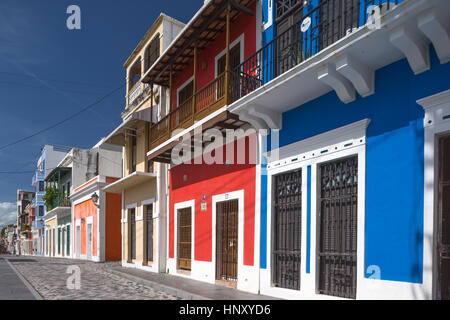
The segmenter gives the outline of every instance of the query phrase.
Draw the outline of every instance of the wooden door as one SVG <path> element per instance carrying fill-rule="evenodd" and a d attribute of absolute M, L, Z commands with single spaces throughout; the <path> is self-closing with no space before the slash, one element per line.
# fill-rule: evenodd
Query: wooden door
<path fill-rule="evenodd" d="M 183 270 L 191 270 L 191 258 L 192 232 L 192 215 L 191 208 L 187 208 L 178 210 L 177 245 L 178 251 L 177 268 Z"/>
<path fill-rule="evenodd" d="M 236 282 L 238 273 L 238 200 L 232 200 L 230 201 L 221 202 L 216 204 L 216 279 L 219 280 L 231 281 Z"/>
<path fill-rule="evenodd" d="M 130 226 L 129 228 L 130 232 L 129 236 L 130 246 L 130 260 L 135 260 L 136 258 L 136 209 L 133 209 L 135 208 L 129 210 L 129 220 Z"/>

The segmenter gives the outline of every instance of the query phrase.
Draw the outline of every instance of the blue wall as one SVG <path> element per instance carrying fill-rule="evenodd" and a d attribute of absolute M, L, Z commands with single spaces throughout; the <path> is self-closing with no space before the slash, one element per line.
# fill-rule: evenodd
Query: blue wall
<path fill-rule="evenodd" d="M 283 129 L 280 133 L 280 146 L 284 146 L 339 127 L 367 118 L 372 119 L 367 131 L 366 188 L 366 208 L 365 267 L 376 265 L 381 268 L 381 279 L 417 283 L 422 283 L 423 257 L 423 213 L 424 147 L 423 110 L 415 101 L 419 99 L 449 89 L 450 64 L 440 65 L 435 52 L 431 49 L 432 69 L 418 76 L 414 75 L 405 59 L 377 71 L 375 94 L 366 98 L 358 97 L 353 103 L 345 104 L 340 101 L 334 91 L 315 100 L 283 114 Z M 266 263 L 265 258 L 267 245 L 266 238 L 261 237 L 261 267 L 265 269 Z M 264 220 L 267 214 L 262 212 L 261 225 L 267 224 Z M 360 263 L 363 257 L 358 257 Z"/>

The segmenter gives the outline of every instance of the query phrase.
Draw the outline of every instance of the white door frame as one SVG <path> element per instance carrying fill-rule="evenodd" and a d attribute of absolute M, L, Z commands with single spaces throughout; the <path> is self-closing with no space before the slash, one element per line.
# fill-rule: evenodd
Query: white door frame
<path fill-rule="evenodd" d="M 174 263 L 175 261 L 174 269 L 177 275 L 184 276 L 186 275 L 178 272 L 178 231 L 178 210 L 190 208 L 191 210 L 191 274 L 193 273 L 193 269 L 195 254 L 195 200 L 192 200 L 184 202 L 174 204 Z"/>

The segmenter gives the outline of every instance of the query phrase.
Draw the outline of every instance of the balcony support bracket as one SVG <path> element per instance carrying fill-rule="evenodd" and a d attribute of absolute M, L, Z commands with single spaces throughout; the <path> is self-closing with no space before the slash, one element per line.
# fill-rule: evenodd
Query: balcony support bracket
<path fill-rule="evenodd" d="M 346 54 L 337 60 L 336 65 L 336 70 L 351 82 L 361 96 L 364 97 L 374 94 L 374 82 L 375 74 L 373 70 L 366 65 L 362 64 L 351 56 Z"/>
<path fill-rule="evenodd" d="M 450 23 L 441 18 L 437 12 L 433 9 L 429 9 L 420 14 L 418 18 L 418 27 L 432 42 L 438 56 L 442 65 L 450 61 Z"/>
<path fill-rule="evenodd" d="M 268 129 L 268 127 L 266 123 L 261 119 L 257 117 L 250 115 L 248 111 L 246 110 L 244 110 L 239 113 L 239 118 L 242 122 L 243 121 L 250 123 L 257 131 L 266 130 Z"/>
<path fill-rule="evenodd" d="M 349 80 L 336 71 L 336 65 L 332 63 L 329 63 L 324 66 L 318 70 L 318 79 L 328 85 L 333 88 L 336 93 L 341 101 L 345 103 L 353 102 L 356 98 L 355 88 Z"/>
<path fill-rule="evenodd" d="M 275 130 L 273 129 L 280 130 L 282 129 L 282 114 L 273 110 L 271 110 L 262 106 L 258 105 L 259 106 L 252 106 L 248 108 L 248 113 L 249 115 L 260 119 L 265 122 L 270 129 Z"/>
<path fill-rule="evenodd" d="M 426 38 L 414 26 L 403 24 L 390 31 L 390 42 L 405 55 L 413 72 L 417 75 L 430 69 L 430 58 L 428 42 Z"/>

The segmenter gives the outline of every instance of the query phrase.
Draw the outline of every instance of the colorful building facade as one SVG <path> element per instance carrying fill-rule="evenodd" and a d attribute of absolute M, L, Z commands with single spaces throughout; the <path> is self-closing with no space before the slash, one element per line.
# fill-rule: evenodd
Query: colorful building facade
<path fill-rule="evenodd" d="M 46 214 L 46 210 L 43 198 L 46 191 L 46 184 L 45 180 L 50 172 L 54 170 L 70 149 L 70 147 L 54 145 L 45 145 L 41 150 L 41 154 L 37 164 L 36 172 L 32 180 L 32 184 L 35 189 L 35 196 L 33 200 L 33 205 L 35 212 L 35 219 L 32 224 L 33 241 L 33 245 L 36 250 L 37 255 L 46 255 L 45 227 L 44 218 Z"/>
<path fill-rule="evenodd" d="M 168 179 L 166 165 L 147 160 L 146 155 L 149 145 L 149 131 L 151 124 L 164 117 L 167 113 L 167 102 L 168 90 L 160 86 L 153 86 L 142 83 L 142 77 L 166 49 L 184 25 L 180 22 L 168 16 L 161 14 L 148 31 L 126 62 L 124 66 L 127 73 L 127 98 L 125 110 L 122 114 L 123 123 L 108 136 L 106 142 L 123 147 L 123 178 L 107 186 L 104 190 L 109 193 L 118 195 L 122 197 L 121 235 L 122 239 L 122 265 L 126 267 L 137 268 L 153 272 L 165 272 L 166 268 L 167 206 L 166 192 Z"/>
<path fill-rule="evenodd" d="M 122 174 L 122 155 L 121 148 L 107 144 L 102 140 L 90 150 L 72 149 L 63 161 L 64 165 L 72 166 L 72 187 L 70 196 L 71 206 L 71 220 L 70 224 L 71 242 L 71 256 L 76 259 L 88 260 L 98 262 L 121 260 L 120 223 L 122 196 L 104 192 L 103 188 L 121 178 Z"/>

